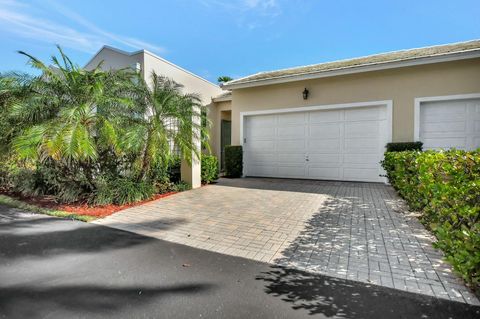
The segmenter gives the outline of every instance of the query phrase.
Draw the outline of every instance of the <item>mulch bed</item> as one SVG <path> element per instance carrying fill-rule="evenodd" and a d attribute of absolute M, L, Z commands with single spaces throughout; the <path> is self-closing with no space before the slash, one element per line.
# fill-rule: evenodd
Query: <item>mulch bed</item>
<path fill-rule="evenodd" d="M 117 205 L 91 206 L 81 203 L 65 204 L 57 203 L 52 196 L 25 197 L 20 194 L 2 191 L 0 191 L 0 194 L 12 197 L 25 202 L 29 204 L 55 210 L 63 211 L 73 213 L 71 214 L 84 215 L 98 217 L 105 217 L 122 210 L 156 200 L 170 196 L 178 192 L 170 192 L 162 194 L 158 194 L 151 198 L 150 199 L 134 203 L 122 205 Z"/>

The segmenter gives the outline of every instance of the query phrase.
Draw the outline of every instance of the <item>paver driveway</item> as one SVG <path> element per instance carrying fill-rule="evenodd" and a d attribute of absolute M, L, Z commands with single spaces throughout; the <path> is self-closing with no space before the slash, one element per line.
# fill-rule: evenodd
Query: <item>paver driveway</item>
<path fill-rule="evenodd" d="M 442 261 L 442 254 L 431 246 L 432 238 L 412 214 L 407 211 L 391 187 L 384 184 L 247 178 L 243 179 L 223 179 L 217 184 L 178 194 L 119 212 L 96 223 L 213 251 L 293 267 L 307 271 L 435 296 L 456 301 L 478 304 L 478 300 L 452 272 L 451 267 Z"/>

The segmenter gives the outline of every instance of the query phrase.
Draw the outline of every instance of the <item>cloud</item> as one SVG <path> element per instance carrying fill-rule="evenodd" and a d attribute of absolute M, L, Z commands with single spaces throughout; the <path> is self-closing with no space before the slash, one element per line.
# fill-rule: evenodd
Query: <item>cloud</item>
<path fill-rule="evenodd" d="M 282 12 L 281 6 L 277 0 L 233 0 L 229 1 L 215 0 L 200 0 L 200 3 L 206 7 L 217 10 L 219 8 L 232 15 L 239 27 L 249 30 L 253 30 L 263 26 L 271 24 Z"/>
<path fill-rule="evenodd" d="M 69 9 L 53 1 L 48 1 L 49 9 L 54 9 L 54 13 L 67 17 L 82 28 L 64 25 L 46 18 L 41 17 L 44 12 L 39 8 L 34 8 L 25 3 L 13 0 L 0 0 L 0 25 L 3 25 L 3 32 L 7 32 L 26 39 L 57 44 L 84 52 L 90 53 L 94 53 L 102 46 L 106 44 L 121 44 L 128 47 L 136 49 L 146 49 L 160 53 L 164 53 L 165 49 L 159 46 L 150 44 L 144 41 L 134 38 L 118 35 L 104 30 L 98 27 L 83 17 Z"/>
<path fill-rule="evenodd" d="M 211 8 L 219 8 L 233 12 L 238 13 L 246 13 L 269 14 L 273 12 L 277 13 L 279 11 L 280 7 L 277 0 L 233 0 L 229 1 L 215 0 L 200 0 L 200 3 L 205 6 Z"/>
<path fill-rule="evenodd" d="M 77 13 L 54 1 L 48 1 L 51 7 L 55 8 L 57 12 L 81 25 L 86 28 L 93 33 L 111 40 L 120 43 L 129 47 L 140 49 L 145 49 L 153 51 L 157 53 L 163 53 L 166 51 L 165 48 L 155 45 L 146 42 L 135 38 L 122 36 L 111 33 L 104 30 L 98 27 Z"/>

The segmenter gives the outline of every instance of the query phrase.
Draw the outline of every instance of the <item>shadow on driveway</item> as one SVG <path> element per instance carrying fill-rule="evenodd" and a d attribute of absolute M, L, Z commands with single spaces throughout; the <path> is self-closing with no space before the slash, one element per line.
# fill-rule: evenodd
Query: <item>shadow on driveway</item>
<path fill-rule="evenodd" d="M 292 308 L 298 310 L 307 310 L 310 315 L 322 315 L 326 317 L 361 319 L 384 318 L 477 318 L 480 314 L 480 308 L 456 302 L 452 302 L 422 295 L 414 294 L 372 285 L 336 278 L 324 276 L 274 265 L 270 270 L 259 275 L 256 279 L 265 283 L 267 293 L 279 298 L 285 302 L 290 303 Z"/>
<path fill-rule="evenodd" d="M 52 312 L 58 309 L 68 309 L 73 313 L 88 313 L 92 314 L 99 313 L 121 312 L 122 307 L 130 307 L 133 303 L 137 308 L 154 300 L 157 303 L 161 303 L 163 297 L 182 296 L 203 293 L 213 286 L 202 284 L 197 285 L 180 285 L 164 287 L 116 287 L 109 288 L 101 286 L 67 286 L 43 288 L 37 288 L 29 286 L 18 286 L 10 288 L 4 288 L 0 290 L 0 313 L 5 313 L 16 317 L 33 318 L 39 313 Z"/>

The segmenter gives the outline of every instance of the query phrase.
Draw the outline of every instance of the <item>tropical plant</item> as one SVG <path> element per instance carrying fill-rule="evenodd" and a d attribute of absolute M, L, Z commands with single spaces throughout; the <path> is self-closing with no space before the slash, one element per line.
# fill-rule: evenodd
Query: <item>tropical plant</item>
<path fill-rule="evenodd" d="M 238 145 L 226 145 L 225 148 L 225 176 L 234 178 L 241 177 L 243 173 L 243 150 L 242 146 Z"/>
<path fill-rule="evenodd" d="M 12 72 L 8 73 L 0 74 L 0 132 L 3 132 L 0 136 L 0 159 L 5 160 L 10 154 L 11 143 L 12 139 L 18 131 L 18 125 L 10 115 L 10 110 L 15 106 L 22 102 L 25 96 L 29 96 L 31 76 L 26 74 Z"/>
<path fill-rule="evenodd" d="M 225 83 L 233 80 L 234 79 L 228 76 L 220 76 L 220 78 L 219 76 L 217 80 L 218 82 L 219 83 Z"/>
<path fill-rule="evenodd" d="M 201 177 L 202 183 L 208 184 L 218 179 L 219 170 L 219 166 L 217 157 L 210 155 L 203 154 L 201 158 Z"/>
<path fill-rule="evenodd" d="M 101 64 L 90 71 L 76 66 L 58 46 L 60 57 L 52 57 L 53 66 L 48 66 L 28 53 L 19 53 L 28 57 L 30 66 L 40 71 L 41 75 L 29 79 L 26 85 L 11 76 L 3 80 L 0 90 L 0 103 L 10 119 L 19 125 L 12 142 L 15 157 L 14 166 L 19 178 L 8 179 L 17 182 L 15 189 L 26 194 L 53 194 L 61 201 L 87 201 L 91 203 L 123 203 L 147 198 L 158 190 L 171 189 L 168 179 L 174 145 L 189 163 L 195 157 L 201 157 L 197 146 L 201 138 L 207 137 L 206 113 L 197 94 L 183 94 L 182 85 L 153 73 L 148 84 L 133 70 L 102 71 Z"/>
<path fill-rule="evenodd" d="M 138 180 L 149 178 L 149 173 L 154 166 L 167 166 L 171 160 L 172 150 L 172 144 L 177 148 L 186 160 L 191 163 L 193 158 L 200 158 L 200 151 L 198 144 L 203 137 L 208 136 L 208 127 L 201 123 L 207 121 L 205 108 L 201 104 L 200 97 L 196 94 L 182 93 L 183 86 L 165 77 L 159 76 L 153 71 L 151 77 L 151 86 L 142 80 L 138 85 L 143 92 L 135 100 L 132 106 L 128 105 L 122 117 L 121 126 L 117 128 L 119 136 L 121 136 L 119 146 L 127 154 L 133 156 Z M 118 111 L 122 112 L 122 108 L 116 108 L 111 111 L 118 116 Z"/>

